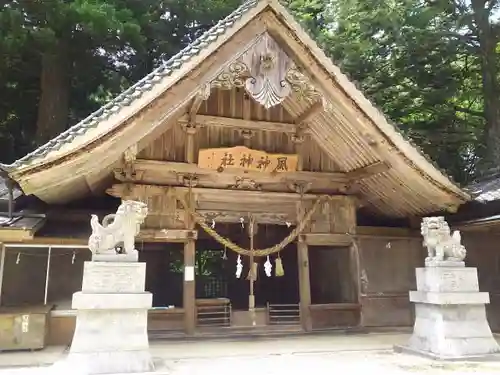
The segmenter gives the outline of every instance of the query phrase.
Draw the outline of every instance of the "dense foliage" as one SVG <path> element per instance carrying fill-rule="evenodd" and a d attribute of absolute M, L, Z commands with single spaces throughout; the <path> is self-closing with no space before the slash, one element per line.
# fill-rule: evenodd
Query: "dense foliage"
<path fill-rule="evenodd" d="M 467 183 L 482 170 L 500 163 L 499 0 L 287 0 L 286 4 L 327 52 L 400 129 L 460 182 Z M 26 153 L 84 117 L 114 95 L 146 74 L 236 7 L 240 0 L 10 0 L 3 5 L 0 14 L 0 95 L 0 160 L 8 162 Z"/>

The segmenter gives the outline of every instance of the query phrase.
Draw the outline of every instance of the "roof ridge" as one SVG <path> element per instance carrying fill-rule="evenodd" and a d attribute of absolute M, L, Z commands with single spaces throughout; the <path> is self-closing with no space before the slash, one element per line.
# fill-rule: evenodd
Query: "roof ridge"
<path fill-rule="evenodd" d="M 219 21 L 195 40 L 145 76 L 141 79 L 95 111 L 51 140 L 37 148 L 23 157 L 10 164 L 4 164 L 0 163 L 0 168 L 6 171 L 10 171 L 38 157 L 46 156 L 49 152 L 58 150 L 67 143 L 71 141 L 78 136 L 85 134 L 88 130 L 96 127 L 101 121 L 105 120 L 125 106 L 129 106 L 136 100 L 142 97 L 143 93 L 152 88 L 152 86 L 181 67 L 204 48 L 212 43 L 248 11 L 258 5 L 262 0 L 246 0 L 237 8 L 227 16 Z"/>

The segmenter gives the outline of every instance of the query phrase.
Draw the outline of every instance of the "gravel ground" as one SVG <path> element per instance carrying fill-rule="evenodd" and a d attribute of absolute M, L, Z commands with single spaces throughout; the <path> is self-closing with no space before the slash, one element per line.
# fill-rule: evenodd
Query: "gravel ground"
<path fill-rule="evenodd" d="M 185 342 L 152 342 L 150 348 L 151 353 L 160 365 L 155 375 L 235 375 L 292 375 L 296 374 L 305 375 L 327 369 L 331 371 L 345 371 L 347 375 L 361 375 L 450 374 L 457 375 L 475 373 L 483 375 L 500 374 L 500 361 L 478 362 L 441 362 L 406 354 L 397 354 L 392 351 L 393 345 L 407 342 L 409 334 L 383 334 L 351 335 L 320 335 L 251 340 L 221 340 Z M 65 347 L 51 347 L 39 352 L 12 352 L 0 353 L 0 375 L 86 375 L 82 369 L 62 367 L 60 360 L 65 357 Z"/>
<path fill-rule="evenodd" d="M 428 374 L 452 374 L 457 375 L 475 373 L 479 373 L 483 375 L 500 374 L 500 362 L 464 363 L 460 362 L 444 363 L 402 354 L 396 354 L 391 351 L 362 351 L 354 352 L 287 354 L 282 355 L 223 357 L 208 359 L 186 359 L 165 361 L 164 365 L 158 374 L 182 375 L 205 375 L 209 374 L 226 375 L 232 375 L 236 373 L 240 375 L 280 375 L 286 373 L 291 375 L 313 373 L 326 370 L 335 371 L 345 371 L 349 374 L 375 374 L 392 375 L 415 374 L 423 373 Z M 0 371 L 0 375 L 61 375 L 70 373 L 74 375 L 84 375 L 77 369 L 65 369 L 56 367 L 50 367 L 7 369 Z"/>

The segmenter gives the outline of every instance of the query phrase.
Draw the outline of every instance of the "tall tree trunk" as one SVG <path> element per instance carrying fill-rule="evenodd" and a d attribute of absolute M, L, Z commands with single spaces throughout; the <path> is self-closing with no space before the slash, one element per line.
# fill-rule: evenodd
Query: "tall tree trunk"
<path fill-rule="evenodd" d="M 500 83 L 498 77 L 497 57 L 496 53 L 497 37 L 490 22 L 490 12 L 485 6 L 485 0 L 472 0 L 471 2 L 479 45 L 478 49 L 481 66 L 483 96 L 484 98 L 484 113 L 486 121 L 486 130 L 485 134 L 486 138 L 486 164 L 483 166 L 488 168 L 500 166 Z"/>
<path fill-rule="evenodd" d="M 45 52 L 42 57 L 42 68 L 40 86 L 41 90 L 38 108 L 36 139 L 38 145 L 46 143 L 61 133 L 66 129 L 68 120 L 69 110 L 70 76 L 70 63 L 68 54 L 68 50 L 65 43 L 59 43 L 57 47 L 52 50 Z"/>

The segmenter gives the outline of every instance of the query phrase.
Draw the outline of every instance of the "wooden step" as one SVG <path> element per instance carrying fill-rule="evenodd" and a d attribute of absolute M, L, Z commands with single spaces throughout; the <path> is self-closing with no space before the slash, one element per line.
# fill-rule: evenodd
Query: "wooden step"
<path fill-rule="evenodd" d="M 149 336 L 150 340 L 158 340 L 193 339 L 227 338 L 236 338 L 280 336 L 299 334 L 303 332 L 299 325 L 278 325 L 280 326 L 233 327 L 206 327 L 198 328 L 193 336 L 187 336 L 183 331 L 155 331 L 149 332 Z"/>

